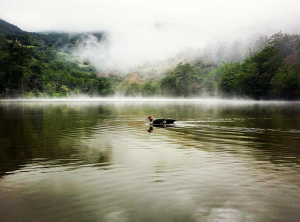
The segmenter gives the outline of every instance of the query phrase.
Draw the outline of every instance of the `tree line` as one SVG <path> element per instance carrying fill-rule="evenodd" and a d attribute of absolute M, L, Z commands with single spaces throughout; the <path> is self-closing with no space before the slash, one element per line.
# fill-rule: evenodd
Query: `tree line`
<path fill-rule="evenodd" d="M 16 35 L 10 34 L 0 35 L 0 97 L 5 98 L 46 96 L 50 97 L 61 96 L 67 96 L 73 94 L 86 94 L 92 96 L 105 96 L 112 95 L 117 91 L 122 91 L 127 96 L 135 96 L 139 95 L 146 96 L 189 97 L 205 96 L 237 97 L 259 99 L 282 99 L 295 100 L 300 98 L 300 35 L 296 34 L 290 35 L 279 32 L 269 37 L 263 36 L 255 43 L 253 50 L 249 52 L 243 61 L 236 59 L 220 63 L 207 59 L 199 59 L 191 63 L 179 63 L 175 68 L 170 70 L 158 80 L 153 80 L 140 83 L 128 83 L 125 78 L 113 76 L 105 77 L 97 75 L 97 71 L 87 62 L 80 64 L 66 59 L 58 50 L 61 44 L 70 46 L 78 41 L 83 41 L 81 34 L 68 40 L 66 34 L 47 36 L 39 35 L 33 36 L 26 33 Z M 100 32 L 98 38 L 103 38 Z"/>
<path fill-rule="evenodd" d="M 66 96 L 70 94 L 83 94 L 103 96 L 113 94 L 115 87 L 120 80 L 116 77 L 97 77 L 95 69 L 88 65 L 82 65 L 69 61 L 55 50 L 52 45 L 40 44 L 28 34 L 18 35 L 8 35 L 0 35 L 0 94 L 2 98 L 12 98 L 20 96 L 26 97 L 43 96 Z"/>
<path fill-rule="evenodd" d="M 159 95 L 180 97 L 211 96 L 216 96 L 228 98 L 236 97 L 252 99 L 277 99 L 296 100 L 300 98 L 300 35 L 296 34 L 290 35 L 279 32 L 269 37 L 265 36 L 260 38 L 253 47 L 254 48 L 243 61 L 231 62 L 224 62 L 220 65 L 211 62 L 200 60 L 193 64 L 185 63 L 181 63 L 171 70 L 160 80 L 155 82 L 153 81 L 140 85 L 134 83 L 128 86 L 127 94 L 132 95 L 140 93 L 145 96 L 150 95 Z"/>

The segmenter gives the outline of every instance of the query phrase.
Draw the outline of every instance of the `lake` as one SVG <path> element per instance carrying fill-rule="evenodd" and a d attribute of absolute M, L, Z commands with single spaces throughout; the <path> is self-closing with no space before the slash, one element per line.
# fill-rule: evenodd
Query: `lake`
<path fill-rule="evenodd" d="M 74 101 L 0 101 L 0 221 L 28 222 L 41 221 L 209 221 L 299 221 L 300 215 L 300 102 L 295 102 L 213 101 L 148 101 L 144 102 Z M 163 128 L 150 127 L 146 119 L 148 115 L 177 119 L 176 125 Z"/>

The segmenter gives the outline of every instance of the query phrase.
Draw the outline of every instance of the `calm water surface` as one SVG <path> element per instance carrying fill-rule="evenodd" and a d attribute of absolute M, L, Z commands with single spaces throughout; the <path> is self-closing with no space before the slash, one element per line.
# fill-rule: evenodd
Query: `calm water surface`
<path fill-rule="evenodd" d="M 300 103 L 245 103 L 222 101 L 224 102 L 196 102 L 192 103 L 168 102 L 126 103 L 94 102 L 0 102 L 0 221 L 26 222 L 41 221 L 195 221 L 300 221 Z M 145 117 L 151 114 L 155 117 L 177 118 L 177 124 L 173 127 L 150 129 Z"/>

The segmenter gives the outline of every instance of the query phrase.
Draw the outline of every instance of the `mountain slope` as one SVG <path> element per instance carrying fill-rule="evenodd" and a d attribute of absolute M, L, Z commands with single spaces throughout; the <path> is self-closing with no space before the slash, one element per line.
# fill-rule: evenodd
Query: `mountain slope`
<path fill-rule="evenodd" d="M 0 20 L 0 34 L 18 34 L 16 35 L 24 34 L 26 33 L 16 26 L 9 23 L 1 19 Z"/>

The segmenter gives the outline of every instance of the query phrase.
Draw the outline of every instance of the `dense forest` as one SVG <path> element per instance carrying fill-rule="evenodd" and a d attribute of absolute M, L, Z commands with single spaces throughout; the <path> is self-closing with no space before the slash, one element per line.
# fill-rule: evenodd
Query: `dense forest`
<path fill-rule="evenodd" d="M 218 63 L 206 55 L 189 63 L 180 63 L 174 68 L 168 71 L 158 79 L 152 79 L 137 81 L 129 81 L 127 77 L 114 75 L 101 76 L 97 70 L 90 65 L 89 61 L 74 61 L 67 57 L 75 46 L 84 42 L 88 35 L 81 33 L 74 34 L 62 33 L 32 33 L 26 32 L 0 19 L 0 98 L 33 97 L 61 97 L 82 94 L 93 96 L 106 96 L 113 95 L 117 92 L 129 96 L 153 96 L 186 97 L 209 96 L 234 97 L 257 99 L 282 99 L 295 100 L 300 98 L 300 35 L 296 34 L 291 35 L 279 32 L 269 37 L 265 36 L 260 38 L 245 56 L 233 59 L 227 58 Z M 100 43 L 104 33 L 88 33 L 94 36 Z"/>
<path fill-rule="evenodd" d="M 21 96 L 27 97 L 56 96 L 66 96 L 72 94 L 76 94 L 99 95 L 104 96 L 114 94 L 114 90 L 120 79 L 116 77 L 97 77 L 96 70 L 85 61 L 82 65 L 69 60 L 60 52 L 70 50 L 78 42 L 84 40 L 84 35 L 54 34 L 48 34 L 28 33 L 21 31 L 17 28 L 2 21 L 0 28 L 8 31 L 4 32 L 0 36 L 0 93 L 3 98 L 13 98 Z M 4 29 L 4 23 L 10 29 Z M 101 40 L 101 35 L 95 35 Z"/>
<path fill-rule="evenodd" d="M 253 99 L 277 99 L 296 100 L 300 98 L 300 35 L 296 34 L 292 35 L 286 34 L 279 32 L 269 37 L 265 36 L 258 39 L 242 61 L 236 57 L 226 58 L 220 65 L 215 59 L 207 60 L 200 59 L 192 63 L 180 63 L 173 69 L 167 72 L 165 76 L 159 81 L 151 81 L 140 85 L 133 83 L 128 87 L 127 91 L 129 95 L 135 95 L 139 93 L 143 95 L 157 95 L 186 97 L 207 96 L 216 96 L 228 98 L 235 97 Z"/>

